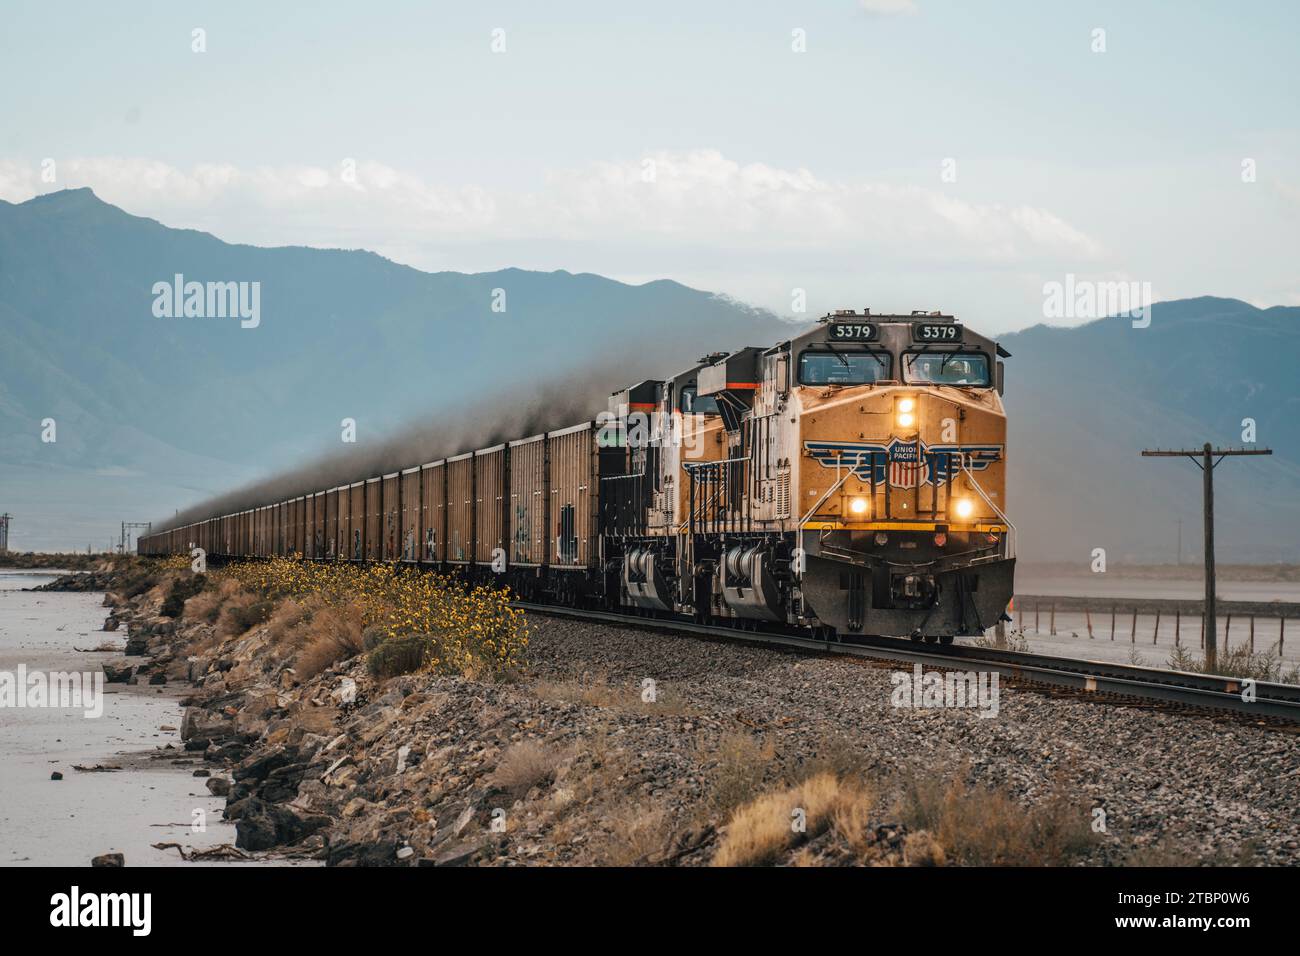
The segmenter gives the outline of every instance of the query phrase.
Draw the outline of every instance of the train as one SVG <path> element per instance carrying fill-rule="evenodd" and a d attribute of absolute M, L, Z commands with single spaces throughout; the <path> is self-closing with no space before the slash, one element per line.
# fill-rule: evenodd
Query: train
<path fill-rule="evenodd" d="M 613 611 L 638 616 L 806 632 L 835 641 L 866 634 L 947 643 L 1005 622 L 1013 591 L 1016 531 L 1006 512 L 1007 422 L 1003 401 L 1006 349 L 944 313 L 878 314 L 850 309 L 833 311 L 778 345 L 712 353 L 667 379 L 639 381 L 611 395 L 605 410 L 578 424 L 143 536 L 137 547 L 142 555 L 198 554 L 214 562 L 282 556 L 311 561 L 392 562 L 506 586 L 524 602 Z"/>

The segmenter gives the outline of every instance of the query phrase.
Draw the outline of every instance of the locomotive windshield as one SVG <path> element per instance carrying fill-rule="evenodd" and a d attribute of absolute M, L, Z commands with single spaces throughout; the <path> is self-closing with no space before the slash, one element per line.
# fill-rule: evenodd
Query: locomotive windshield
<path fill-rule="evenodd" d="M 887 353 L 858 351 L 852 352 L 811 350 L 800 353 L 798 381 L 803 385 L 860 385 L 872 383 L 889 378 L 891 358 Z"/>
<path fill-rule="evenodd" d="M 981 387 L 990 386 L 989 361 L 983 353 L 935 352 L 922 352 L 904 355 L 905 381 L 912 383 L 925 383 Z"/>
<path fill-rule="evenodd" d="M 686 414 L 720 414 L 716 398 L 712 396 L 698 396 L 696 386 L 691 385 L 681 388 L 680 410 Z"/>

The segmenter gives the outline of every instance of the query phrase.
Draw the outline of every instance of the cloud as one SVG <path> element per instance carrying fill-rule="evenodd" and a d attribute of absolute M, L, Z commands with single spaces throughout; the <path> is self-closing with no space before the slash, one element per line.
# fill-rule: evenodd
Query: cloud
<path fill-rule="evenodd" d="M 870 14 L 882 16 L 901 15 L 911 15 L 919 12 L 915 0 L 859 0 L 859 7 Z"/>
<path fill-rule="evenodd" d="M 423 268 L 443 267 L 440 257 L 460 245 L 584 243 L 691 256 L 701 246 L 741 254 L 784 256 L 821 254 L 924 265 L 953 261 L 1003 265 L 1052 259 L 1091 260 L 1103 254 L 1101 245 L 1051 211 L 1034 205 L 970 201 L 939 188 L 858 180 L 828 180 L 805 168 L 787 169 L 760 163 L 741 164 L 712 149 L 658 152 L 639 158 L 553 171 L 536 191 L 490 190 L 470 184 L 440 184 L 378 162 L 362 160 L 332 168 L 305 165 L 241 168 L 226 164 L 203 164 L 185 171 L 151 159 L 99 157 L 62 161 L 57 168 L 57 184 L 41 183 L 40 169 L 0 160 L 0 197 L 17 202 L 53 188 L 89 186 L 104 200 L 173 226 L 206 229 L 229 241 L 373 249 Z"/>

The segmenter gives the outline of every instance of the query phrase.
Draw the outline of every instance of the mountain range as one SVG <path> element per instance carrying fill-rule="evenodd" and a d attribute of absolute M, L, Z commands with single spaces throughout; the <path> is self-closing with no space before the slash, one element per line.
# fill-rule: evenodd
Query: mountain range
<path fill-rule="evenodd" d="M 159 520 L 212 496 L 342 450 L 343 420 L 355 421 L 358 447 L 419 432 L 414 464 L 444 435 L 447 454 L 476 427 L 486 429 L 503 408 L 540 404 L 578 420 L 612 388 L 681 369 L 706 352 L 773 343 L 789 334 L 792 325 L 771 313 L 666 279 L 633 286 L 591 274 L 510 269 L 476 274 L 422 272 L 362 250 L 253 247 L 136 217 L 79 188 L 0 205 L 0 510 L 14 513 L 11 548 L 103 547 L 123 520 Z M 1023 558 L 1087 562 L 1097 546 L 1115 560 L 1172 559 L 1177 520 L 1184 520 L 1184 557 L 1198 553 L 1201 475 L 1189 461 L 1139 458 L 1141 448 L 1242 443 L 1243 419 L 1253 419 L 1259 445 L 1272 445 L 1274 457 L 1228 460 L 1216 471 L 1220 560 L 1295 560 L 1300 552 L 1299 390 L 1293 366 L 1300 349 L 1300 310 L 1208 297 L 1156 304 L 1147 329 L 1118 316 L 1067 329 L 1040 325 L 1006 336 L 1012 510 Z M 256 283 L 256 324 L 220 306 Z"/>

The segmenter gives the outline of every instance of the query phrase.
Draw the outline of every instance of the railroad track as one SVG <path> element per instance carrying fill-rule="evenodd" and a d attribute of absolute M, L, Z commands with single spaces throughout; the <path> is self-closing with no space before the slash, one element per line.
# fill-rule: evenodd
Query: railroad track
<path fill-rule="evenodd" d="M 1153 701 L 1300 724 L 1300 686 L 1257 681 L 1251 688 L 1244 679 L 1214 676 L 963 645 L 918 645 L 899 639 L 883 637 L 854 637 L 851 642 L 819 639 L 807 635 L 771 629 L 742 630 L 672 617 L 654 617 L 517 602 L 515 606 L 534 613 L 655 630 L 691 633 L 706 637 L 786 647 L 812 653 L 823 653 L 949 669 L 990 670 L 1015 681 L 1069 690 L 1081 695 Z"/>

